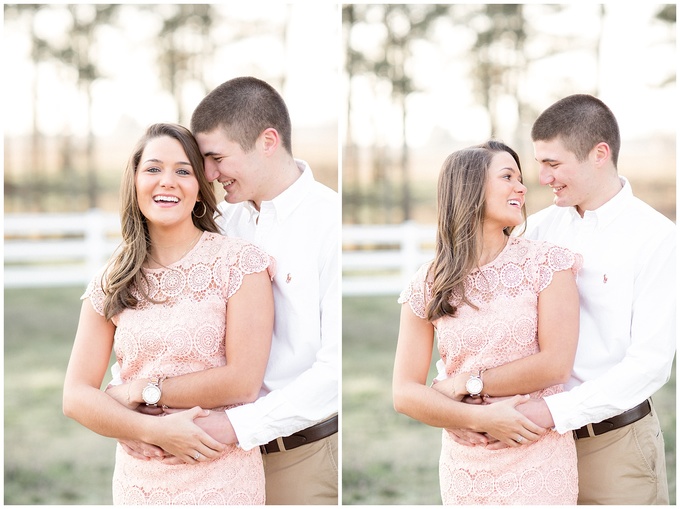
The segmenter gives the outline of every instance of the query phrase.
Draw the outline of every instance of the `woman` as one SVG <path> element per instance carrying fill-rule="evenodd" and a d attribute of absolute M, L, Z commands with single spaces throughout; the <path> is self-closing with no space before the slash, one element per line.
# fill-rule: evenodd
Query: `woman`
<path fill-rule="evenodd" d="M 225 446 L 203 432 L 193 423 L 193 419 L 208 414 L 199 407 L 161 417 L 134 411 L 139 407 L 156 407 L 161 401 L 163 378 L 233 364 L 244 369 L 243 383 L 223 389 L 235 404 L 254 400 L 260 388 L 268 358 L 273 324 L 272 259 L 261 250 L 241 240 L 221 236 L 214 221 L 216 198 L 204 174 L 203 160 L 196 141 L 188 130 L 175 124 L 157 124 L 150 127 L 139 142 L 124 173 L 121 189 L 122 247 L 101 274 L 92 281 L 84 295 L 78 327 L 64 385 L 64 413 L 99 434 L 124 440 L 142 437 L 184 462 L 180 464 L 167 464 L 159 460 L 144 461 L 126 454 L 118 444 L 113 481 L 114 504 L 264 504 L 264 477 L 260 450 L 245 451 L 236 446 Z M 123 404 L 100 390 L 109 362 L 113 347 L 127 391 Z"/>
<path fill-rule="evenodd" d="M 500 142 L 492 141 L 451 154 L 442 167 L 438 187 L 438 230 L 435 260 L 421 268 L 401 295 L 402 309 L 394 372 L 393 389 L 395 409 L 429 425 L 443 428 L 440 464 L 440 488 L 444 504 L 575 504 L 577 491 L 576 454 L 572 436 L 541 429 L 515 409 L 528 394 L 542 396 L 561 391 L 561 384 L 568 379 L 574 359 L 578 333 L 578 299 L 574 276 L 580 265 L 580 257 L 554 245 L 510 236 L 512 229 L 525 221 L 524 202 L 526 192 L 517 153 Z M 462 445 L 446 427 L 488 432 L 498 442 L 488 446 Z M 440 356 L 448 378 L 429 388 L 426 383 L 436 331 Z M 491 404 L 482 404 L 482 396 L 514 396 Z"/>

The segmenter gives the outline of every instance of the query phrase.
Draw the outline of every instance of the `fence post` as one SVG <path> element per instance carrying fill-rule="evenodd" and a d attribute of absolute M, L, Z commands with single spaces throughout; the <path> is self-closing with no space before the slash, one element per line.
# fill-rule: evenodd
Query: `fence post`
<path fill-rule="evenodd" d="M 401 224 L 401 249 L 402 261 L 401 272 L 402 284 L 406 284 L 410 279 L 417 269 L 420 250 L 420 241 L 417 224 L 414 221 L 410 220 Z"/>
<path fill-rule="evenodd" d="M 86 254 L 85 252 L 86 268 L 88 273 L 88 277 L 92 277 L 101 267 L 105 256 L 106 242 L 104 220 L 103 212 L 99 209 L 89 209 L 86 214 L 85 244 Z"/>

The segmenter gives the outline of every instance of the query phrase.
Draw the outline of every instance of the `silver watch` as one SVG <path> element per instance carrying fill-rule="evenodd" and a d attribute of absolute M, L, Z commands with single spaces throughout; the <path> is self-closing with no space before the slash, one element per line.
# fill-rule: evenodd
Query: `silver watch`
<path fill-rule="evenodd" d="M 481 377 L 482 371 L 481 369 L 477 375 L 471 374 L 469 379 L 466 382 L 465 388 L 469 395 L 473 397 L 477 397 L 481 395 L 484 385 Z"/>
<path fill-rule="evenodd" d="M 147 406 L 151 406 L 155 407 L 161 398 L 161 393 L 160 382 L 159 378 L 151 378 L 149 382 L 146 387 L 142 390 L 142 397 Z"/>

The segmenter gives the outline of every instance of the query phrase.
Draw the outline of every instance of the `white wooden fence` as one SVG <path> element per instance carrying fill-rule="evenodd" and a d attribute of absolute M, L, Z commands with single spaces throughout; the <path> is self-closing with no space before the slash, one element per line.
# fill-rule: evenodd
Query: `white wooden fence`
<path fill-rule="evenodd" d="M 120 243 L 120 226 L 118 214 L 94 209 L 84 213 L 58 214 L 6 214 L 4 218 L 4 286 L 8 288 L 86 285 L 100 267 L 101 268 Z M 345 225 L 342 229 L 342 287 L 343 295 L 397 295 L 420 265 L 432 258 L 436 231 L 435 226 L 408 222 L 398 225 Z"/>
<path fill-rule="evenodd" d="M 342 290 L 344 296 L 369 295 L 398 295 L 419 267 L 434 256 L 434 246 L 436 234 L 436 225 L 419 225 L 413 222 L 406 222 L 398 225 L 344 225 L 342 229 L 342 242 L 343 246 L 342 259 L 343 274 L 342 279 Z"/>
<path fill-rule="evenodd" d="M 85 285 L 105 263 L 120 243 L 120 224 L 118 214 L 104 212 L 100 210 L 95 209 L 82 213 L 54 214 L 4 214 L 4 287 L 42 287 L 76 285 Z"/>

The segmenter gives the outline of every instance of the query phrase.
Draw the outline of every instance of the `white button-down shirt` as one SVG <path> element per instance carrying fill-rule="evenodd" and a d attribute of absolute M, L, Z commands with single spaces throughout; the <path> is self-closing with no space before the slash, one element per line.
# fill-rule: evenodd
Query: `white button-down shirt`
<path fill-rule="evenodd" d="M 275 319 L 271 351 L 260 396 L 256 402 L 227 410 L 227 414 L 234 428 L 241 447 L 247 449 L 293 433 L 317 423 L 338 412 L 340 309 L 339 278 L 339 261 L 340 205 L 337 193 L 314 180 L 311 170 L 305 161 L 296 160 L 302 175 L 288 189 L 272 200 L 261 203 L 260 212 L 249 202 L 219 205 L 222 215 L 217 221 L 224 234 L 245 239 L 262 248 L 276 260 L 276 274 L 273 282 Z"/>
<path fill-rule="evenodd" d="M 545 398 L 558 432 L 564 432 L 617 415 L 639 404 L 659 389 L 669 378 L 676 345 L 676 231 L 674 223 L 634 196 L 628 180 L 621 178 L 623 187 L 618 194 L 595 211 L 586 211 L 582 218 L 574 207 L 552 206 L 528 217 L 526 237 L 547 240 L 571 249 L 583 255 L 584 265 L 577 278 L 580 301 L 580 329 L 578 347 L 571 379 L 565 386 L 566 392 Z"/>

